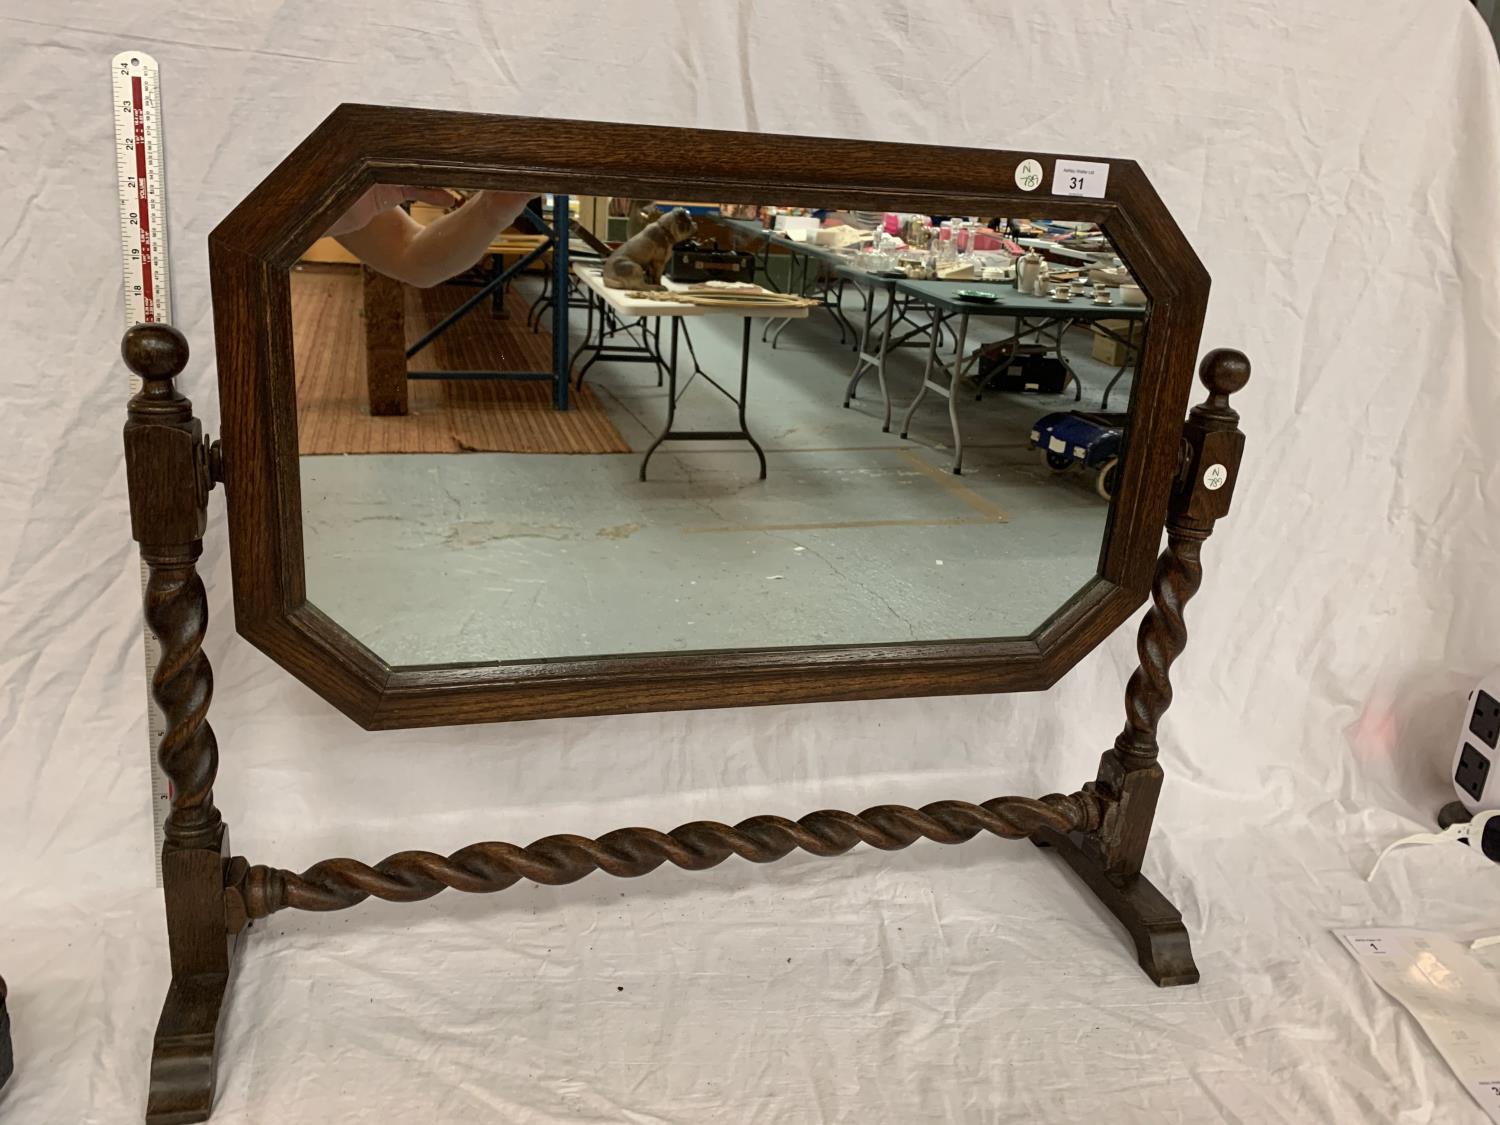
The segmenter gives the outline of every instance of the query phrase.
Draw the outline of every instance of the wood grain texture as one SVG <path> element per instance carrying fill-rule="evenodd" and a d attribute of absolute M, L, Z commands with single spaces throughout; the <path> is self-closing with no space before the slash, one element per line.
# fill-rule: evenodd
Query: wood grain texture
<path fill-rule="evenodd" d="M 1014 189 L 1015 165 L 1040 154 L 522 118 L 350 105 L 337 110 L 217 227 L 210 238 L 237 627 L 244 636 L 361 724 L 374 728 L 615 712 L 906 695 L 1041 689 L 1052 684 L 1146 600 L 1182 446 L 1183 421 L 1208 291 L 1208 276 L 1140 169 L 1128 160 L 1112 160 L 1106 199 L 1088 201 Z M 1099 223 L 1153 301 L 1152 318 L 1134 383 L 1131 425 L 1096 582 L 1027 639 L 546 661 L 517 664 L 396 668 L 385 663 L 306 602 L 296 461 L 296 403 L 287 270 L 359 193 L 378 180 L 461 188 L 504 187 L 588 195 L 825 205 L 949 214 L 1040 214 Z"/>
<path fill-rule="evenodd" d="M 374 417 L 409 414 L 405 320 L 405 296 L 400 282 L 366 266 L 360 266 L 360 301 L 357 311 L 342 274 L 301 272 L 293 277 L 292 313 L 301 331 L 297 332 L 297 391 L 302 452 L 327 452 L 317 448 L 314 403 L 320 400 L 311 393 L 316 383 L 311 368 L 316 360 L 334 379 L 353 381 L 357 368 L 364 367 L 367 412 Z M 363 320 L 364 351 L 338 346 L 358 314 Z"/>

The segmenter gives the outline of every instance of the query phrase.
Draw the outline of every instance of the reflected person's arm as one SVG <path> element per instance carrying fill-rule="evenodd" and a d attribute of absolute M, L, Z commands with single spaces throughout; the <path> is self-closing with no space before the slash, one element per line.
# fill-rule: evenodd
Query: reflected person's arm
<path fill-rule="evenodd" d="M 333 235 L 339 243 L 371 268 L 410 285 L 425 288 L 439 284 L 476 264 L 496 235 L 512 223 L 532 196 L 522 193 L 481 190 L 453 211 L 442 215 L 424 226 L 398 206 L 382 211 L 357 229 Z"/>

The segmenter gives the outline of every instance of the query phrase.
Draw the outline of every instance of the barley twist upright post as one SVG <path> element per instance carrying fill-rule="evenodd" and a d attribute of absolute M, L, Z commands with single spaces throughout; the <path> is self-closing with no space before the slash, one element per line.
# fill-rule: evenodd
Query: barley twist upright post
<path fill-rule="evenodd" d="M 1184 427 L 1182 463 L 1169 504 L 1167 547 L 1159 558 L 1152 588 L 1152 604 L 1141 624 L 1137 644 L 1140 663 L 1126 688 L 1126 724 L 1112 748 L 1103 755 L 1098 777 L 1088 788 L 1103 799 L 1104 821 L 1099 831 L 1073 837 L 1043 831 L 1038 838 L 1058 850 L 1132 933 L 1141 965 L 1159 985 L 1186 984 L 1199 980 L 1185 928 L 1175 907 L 1140 874 L 1163 778 L 1158 758 L 1157 728 L 1173 697 L 1168 671 L 1187 643 L 1184 608 L 1201 584 L 1200 547 L 1229 508 L 1245 440 L 1228 397 L 1244 387 L 1250 376 L 1249 360 L 1237 351 L 1221 348 L 1205 356 L 1198 374 L 1210 393 L 1205 401 L 1192 408 Z"/>
<path fill-rule="evenodd" d="M 155 753 L 172 789 L 172 807 L 165 824 L 162 866 L 172 978 L 154 1041 L 147 1120 L 155 1125 L 175 1125 L 206 1120 L 212 1107 L 217 1027 L 228 979 L 232 946 L 225 915 L 227 833 L 212 796 L 219 752 L 206 718 L 213 678 L 201 647 L 207 623 L 207 599 L 195 566 L 202 549 L 211 481 L 208 450 L 189 401 L 176 390 L 173 379 L 186 367 L 189 347 L 179 332 L 165 324 L 143 324 L 126 331 L 121 354 L 144 385 L 129 403 L 124 439 L 133 534 L 147 568 L 144 608 L 146 622 L 161 648 L 150 691 L 166 722 Z"/>

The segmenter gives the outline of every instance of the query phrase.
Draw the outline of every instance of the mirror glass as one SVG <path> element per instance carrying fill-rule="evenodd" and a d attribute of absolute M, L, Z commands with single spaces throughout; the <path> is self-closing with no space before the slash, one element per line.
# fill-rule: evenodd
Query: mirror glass
<path fill-rule="evenodd" d="M 1020 637 L 1037 630 L 1097 573 L 1149 309 L 1129 270 L 1096 227 L 1038 216 L 932 215 L 817 207 L 379 186 L 366 193 L 293 267 L 291 280 L 307 598 L 392 666 L 527 661 L 616 654 Z"/>

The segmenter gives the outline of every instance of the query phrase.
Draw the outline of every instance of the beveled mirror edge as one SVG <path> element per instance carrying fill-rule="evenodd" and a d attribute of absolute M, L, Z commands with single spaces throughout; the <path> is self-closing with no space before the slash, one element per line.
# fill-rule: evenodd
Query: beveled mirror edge
<path fill-rule="evenodd" d="M 263 619 L 244 636 L 357 723 L 370 730 L 591 715 L 920 696 L 1044 690 L 1113 630 L 1103 624 L 1117 613 L 1128 617 L 1145 599 L 1104 579 L 1094 578 L 1034 636 L 1003 640 L 944 641 L 790 649 L 703 651 L 557 659 L 478 666 L 391 667 L 310 602 L 283 619 Z"/>
<path fill-rule="evenodd" d="M 1131 161 L 1113 161 L 1109 195 L 1098 203 L 1016 191 L 939 192 L 905 177 L 879 185 L 822 184 L 805 188 L 862 202 L 963 200 L 986 209 L 1046 201 L 1046 210 L 1099 222 L 1127 262 L 1147 265 L 1137 276 L 1153 303 L 1152 326 L 1136 377 L 1131 438 L 1097 576 L 1029 638 L 721 653 L 701 652 L 427 669 L 392 668 L 306 600 L 301 534 L 288 268 L 330 217 L 388 171 L 410 182 L 463 186 L 454 178 L 456 154 L 428 136 L 402 141 L 400 125 L 437 118 L 464 130 L 466 151 L 485 129 L 656 131 L 651 128 L 341 106 L 212 232 L 210 242 L 237 629 L 243 636 L 367 729 L 703 707 L 1043 689 L 1051 684 L 1144 603 L 1159 547 L 1206 304 L 1208 275 L 1138 167 Z M 672 129 L 673 134 L 752 142 L 755 147 L 837 143 L 892 158 L 924 153 L 963 156 L 960 170 L 994 172 L 1028 158 L 1057 159 L 1047 155 Z M 564 173 L 550 168 L 534 173 L 583 193 L 625 180 L 590 166 Z M 714 192 L 763 192 L 770 182 L 747 173 L 738 179 L 698 180 Z M 429 146 L 425 159 L 368 154 L 365 144 L 385 152 L 403 142 Z M 289 226 L 272 212 L 283 206 L 297 215 Z M 494 179 L 507 173 L 499 164 L 476 174 Z M 666 185 L 648 178 L 629 181 L 648 188 Z"/>

